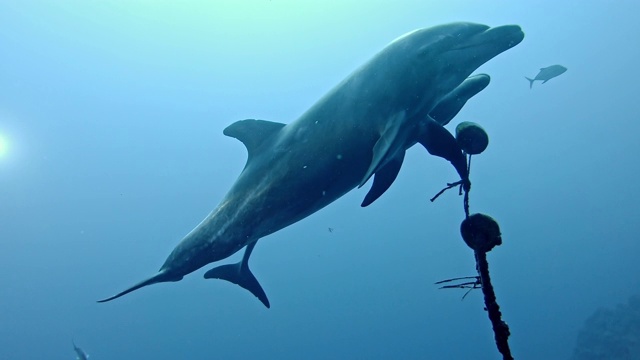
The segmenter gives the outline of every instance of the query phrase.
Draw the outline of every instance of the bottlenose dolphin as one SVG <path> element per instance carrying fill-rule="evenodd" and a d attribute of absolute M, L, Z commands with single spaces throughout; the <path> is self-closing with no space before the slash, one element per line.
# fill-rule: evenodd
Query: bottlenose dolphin
<path fill-rule="evenodd" d="M 485 25 L 469 23 L 454 23 L 414 31 L 398 38 L 345 79 L 296 120 L 287 125 L 270 121 L 250 119 L 233 123 L 224 130 L 225 135 L 239 139 L 247 147 L 248 159 L 239 177 L 217 207 L 175 247 L 157 274 L 101 302 L 109 301 L 150 284 L 179 281 L 186 275 L 208 264 L 228 257 L 246 246 L 242 260 L 238 263 L 216 267 L 206 272 L 204 277 L 223 279 L 239 285 L 253 293 L 266 307 L 270 306 L 267 296 L 249 268 L 248 261 L 258 240 L 302 219 L 319 210 L 374 176 L 373 185 L 361 206 L 366 206 L 383 194 L 394 181 L 403 162 L 405 151 L 419 142 L 432 154 L 449 160 L 462 179 L 468 182 L 466 158 L 453 137 L 442 125 L 448 123 L 470 97 L 482 90 L 489 82 L 488 75 L 466 78 L 485 62 L 522 41 L 524 35 L 519 26 L 511 25 L 492 28 Z"/>
<path fill-rule="evenodd" d="M 532 88 L 534 81 L 541 80 L 543 84 L 551 79 L 556 77 L 562 74 L 567 71 L 567 68 L 561 65 L 552 65 L 547 67 L 541 68 L 539 72 L 536 77 L 532 79 L 527 77 L 525 77 L 530 83 L 530 88 Z"/>
<path fill-rule="evenodd" d="M 87 360 L 89 357 L 89 355 L 82 350 L 82 349 L 77 346 L 76 346 L 75 342 L 72 341 L 73 346 L 77 356 L 77 360 Z"/>

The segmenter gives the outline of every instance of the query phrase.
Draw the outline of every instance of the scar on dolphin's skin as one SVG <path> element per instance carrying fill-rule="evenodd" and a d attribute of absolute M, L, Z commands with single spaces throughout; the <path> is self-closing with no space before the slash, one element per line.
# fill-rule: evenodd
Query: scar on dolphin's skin
<path fill-rule="evenodd" d="M 373 183 L 361 206 L 370 205 L 392 185 L 400 170 L 407 149 L 419 143 L 431 154 L 448 160 L 463 180 L 468 180 L 466 159 L 451 133 L 444 128 L 468 100 L 489 85 L 489 75 L 468 76 L 484 63 L 521 42 L 524 36 L 519 26 L 512 25 L 493 27 L 471 23 L 454 23 L 412 31 L 395 40 L 334 88 L 291 124 L 252 119 L 235 122 L 224 130 L 225 135 L 239 139 L 247 147 L 248 159 L 239 177 L 217 207 L 178 244 L 155 275 L 101 302 L 109 301 L 151 284 L 176 281 L 210 263 L 225 259 L 245 247 L 241 262 L 216 267 L 206 272 L 204 277 L 227 280 L 250 291 L 268 308 L 270 303 L 262 287 L 249 268 L 248 262 L 257 241 L 316 212 L 373 177 Z"/>

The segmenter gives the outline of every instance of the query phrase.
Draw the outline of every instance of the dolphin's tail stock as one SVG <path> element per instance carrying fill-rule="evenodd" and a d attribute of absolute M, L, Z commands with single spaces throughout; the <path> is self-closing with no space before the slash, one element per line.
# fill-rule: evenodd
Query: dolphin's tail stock
<path fill-rule="evenodd" d="M 170 282 L 177 281 L 181 279 L 181 277 L 177 279 L 169 274 L 167 270 L 162 270 L 150 278 L 149 278 L 113 296 L 98 301 L 96 302 L 102 303 L 110 301 L 120 297 L 143 287 L 153 284 L 164 282 Z"/>
<path fill-rule="evenodd" d="M 208 271 L 204 274 L 204 278 L 209 279 L 220 279 L 225 280 L 240 286 L 249 291 L 255 296 L 268 308 L 270 308 L 270 304 L 266 294 L 256 278 L 252 273 L 248 266 L 248 260 L 256 243 L 255 242 L 248 245 L 243 256 L 243 259 L 238 263 L 219 266 Z"/>
<path fill-rule="evenodd" d="M 536 79 L 530 79 L 532 78 L 525 77 L 525 79 L 527 79 L 530 83 L 530 89 L 531 89 L 535 80 Z"/>

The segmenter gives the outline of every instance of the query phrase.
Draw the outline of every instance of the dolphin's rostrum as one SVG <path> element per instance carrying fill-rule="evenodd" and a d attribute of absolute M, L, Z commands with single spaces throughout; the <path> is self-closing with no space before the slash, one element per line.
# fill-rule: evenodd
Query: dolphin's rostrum
<path fill-rule="evenodd" d="M 288 125 L 261 120 L 241 120 L 227 127 L 223 133 L 244 142 L 248 152 L 248 160 L 241 174 L 218 206 L 175 247 L 157 274 L 112 297 L 100 301 L 109 301 L 142 287 L 159 282 L 179 281 L 184 276 L 208 264 L 228 257 L 246 246 L 242 260 L 236 264 L 219 266 L 205 273 L 205 278 L 219 278 L 235 283 L 252 292 L 266 307 L 270 306 L 267 296 L 248 266 L 250 256 L 258 240 L 308 216 L 374 177 L 373 184 L 361 206 L 369 205 L 384 193 L 394 181 L 403 162 L 405 151 L 419 142 L 432 154 L 449 160 L 462 179 L 468 181 L 465 157 L 454 138 L 442 125 L 447 124 L 470 98 L 487 86 L 489 79 L 488 75 L 468 76 L 477 68 L 495 56 L 519 43 L 525 37 L 519 27 L 513 25 L 491 28 L 484 25 L 469 23 L 454 23 L 413 31 L 397 39 L 339 84 L 296 120 Z"/>

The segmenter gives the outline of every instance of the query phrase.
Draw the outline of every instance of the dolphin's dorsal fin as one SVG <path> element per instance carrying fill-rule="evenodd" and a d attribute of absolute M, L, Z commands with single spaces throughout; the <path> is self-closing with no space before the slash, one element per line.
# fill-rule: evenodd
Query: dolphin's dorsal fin
<path fill-rule="evenodd" d="M 224 129 L 223 134 L 238 139 L 246 146 L 248 153 L 248 158 L 251 159 L 261 145 L 268 139 L 283 128 L 286 124 L 262 120 L 249 119 L 237 121 Z"/>
<path fill-rule="evenodd" d="M 388 162 L 379 170 L 375 174 L 373 184 L 371 188 L 365 197 L 361 205 L 363 208 L 369 205 L 379 198 L 391 185 L 395 180 L 403 163 L 405 152 L 403 151 L 397 155 Z"/>

